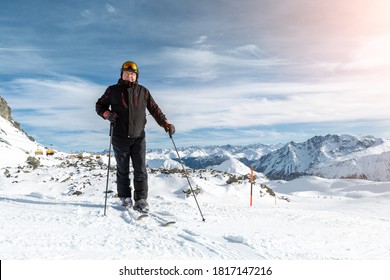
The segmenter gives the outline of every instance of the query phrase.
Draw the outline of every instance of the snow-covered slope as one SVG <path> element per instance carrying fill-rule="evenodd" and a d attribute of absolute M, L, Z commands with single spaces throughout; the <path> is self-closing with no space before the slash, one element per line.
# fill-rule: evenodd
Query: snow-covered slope
<path fill-rule="evenodd" d="M 1 158 L 0 163 L 0 167 L 9 166 L 14 166 L 19 164 L 23 164 L 31 153 L 42 147 L 37 143 L 29 138 L 25 133 L 11 123 L 0 116 L 0 152 Z"/>
<path fill-rule="evenodd" d="M 219 165 L 213 166 L 210 168 L 212 169 L 220 171 L 225 172 L 225 171 L 230 173 L 237 174 L 245 175 L 249 173 L 249 171 L 248 167 L 239 161 L 233 158 L 230 158 L 228 159 Z"/>
<path fill-rule="evenodd" d="M 357 157 L 336 162 L 320 168 L 320 167 L 313 171 L 313 174 L 317 174 L 319 176 L 327 178 L 354 178 L 367 179 L 377 181 L 390 181 L 390 152 L 382 152 L 384 153 Z"/>
<path fill-rule="evenodd" d="M 118 200 L 115 196 L 115 171 L 110 172 L 109 193 L 106 216 L 103 215 L 107 169 L 105 157 L 99 159 L 86 157 L 81 158 L 51 157 L 35 170 L 28 165 L 0 169 L 0 259 L 104 259 L 165 260 L 174 259 L 191 260 L 258 259 L 287 260 L 316 259 L 390 259 L 390 240 L 387 235 L 390 230 L 390 184 L 360 180 L 341 180 L 307 177 L 289 181 L 275 181 L 257 180 L 253 187 L 253 207 L 249 206 L 250 184 L 247 179 L 227 184 L 230 174 L 211 170 L 190 171 L 189 176 L 192 187 L 202 189 L 197 197 L 205 222 L 201 218 L 193 196 L 186 197 L 184 191 L 188 189 L 187 181 L 180 172 L 168 174 L 157 171 L 149 171 L 149 202 L 153 213 L 166 220 L 173 220 L 177 223 L 166 228 L 161 226 L 156 218 L 139 221 L 134 221 L 127 212 L 122 210 Z M 276 192 L 276 197 L 263 191 L 261 184 L 265 184 Z"/>

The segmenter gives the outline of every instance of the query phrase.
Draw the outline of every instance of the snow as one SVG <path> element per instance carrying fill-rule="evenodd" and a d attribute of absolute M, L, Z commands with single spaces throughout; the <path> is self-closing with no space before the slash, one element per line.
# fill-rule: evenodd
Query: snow
<path fill-rule="evenodd" d="M 72 159 L 41 156 L 45 164 L 34 170 L 26 165 L 1 169 L 0 190 L 0 242 L 2 259 L 180 259 L 271 259 L 275 260 L 386 259 L 390 259 L 390 239 L 388 235 L 390 228 L 390 183 L 355 180 L 325 179 L 314 177 L 306 177 L 287 182 L 282 181 L 258 182 L 254 185 L 253 207 L 249 207 L 250 184 L 247 180 L 227 185 L 228 174 L 211 170 L 191 172 L 189 176 L 193 187 L 199 186 L 203 191 L 196 197 L 206 221 L 202 222 L 201 217 L 193 197 L 186 197 L 183 191 L 188 189 L 188 183 L 181 173 L 165 174 L 159 171 L 149 172 L 150 198 L 151 211 L 168 220 L 174 219 L 177 223 L 169 227 L 162 227 L 152 218 L 142 221 L 134 221 L 121 207 L 114 193 L 110 194 L 108 200 L 107 215 L 103 216 L 106 166 L 94 158 Z M 276 197 L 260 195 L 260 183 L 265 183 L 276 192 Z M 115 191 L 115 174 L 110 172 L 109 188 Z M 79 190 L 81 195 L 71 195 Z M 9 176 L 3 175 L 7 169 Z"/>
<path fill-rule="evenodd" d="M 248 167 L 236 159 L 232 158 L 229 158 L 229 159 L 225 161 L 219 165 L 213 166 L 210 168 L 212 169 L 220 171 L 225 172 L 236 174 L 240 174 L 243 175 L 248 174 Z"/>
<path fill-rule="evenodd" d="M 34 151 L 41 148 L 37 143 L 31 141 L 25 134 L 15 127 L 9 122 L 4 119 L 5 118 L 0 117 L 0 155 L 1 153 L 0 168 L 10 164 L 14 165 L 23 163 L 25 161 L 26 155 L 29 151 Z"/>
<path fill-rule="evenodd" d="M 162 228 L 155 217 L 135 222 L 127 212 L 122 210 L 116 194 L 115 183 L 115 171 L 109 172 L 109 191 L 106 217 L 104 210 L 108 155 L 104 155 L 99 158 L 86 154 L 79 158 L 58 152 L 53 156 L 35 155 L 34 151 L 42 147 L 14 129 L 1 119 L 0 164 L 0 258 L 8 260 L 124 260 L 349 260 L 390 260 L 390 182 L 378 182 L 354 179 L 328 179 L 312 176 L 299 178 L 292 181 L 269 181 L 261 174 L 256 174 L 257 179 L 253 187 L 253 206 L 249 207 L 250 182 L 243 176 L 236 182 L 226 183 L 234 175 L 247 175 L 251 170 L 232 158 L 218 166 L 204 170 L 189 170 L 188 175 L 192 187 L 201 191 L 196 197 L 200 207 L 201 214 L 193 196 L 186 196 L 189 185 L 176 162 L 165 156 L 149 157 L 149 201 L 151 212 L 166 220 L 175 220 L 176 224 Z M 40 160 L 40 165 L 35 169 L 25 162 L 30 155 Z M 265 184 L 275 192 L 275 196 L 268 193 L 261 187 Z M 167 172 L 173 167 L 177 167 L 176 171 Z M 112 157 L 111 164 L 115 168 L 115 161 Z M 201 213 L 206 221 L 202 221 Z"/>

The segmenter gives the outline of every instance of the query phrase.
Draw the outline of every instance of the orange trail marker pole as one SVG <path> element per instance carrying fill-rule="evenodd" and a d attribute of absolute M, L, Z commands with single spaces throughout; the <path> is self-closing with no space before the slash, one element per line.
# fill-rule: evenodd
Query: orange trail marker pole
<path fill-rule="evenodd" d="M 250 197 L 250 206 L 252 206 L 252 201 L 253 185 L 253 181 L 254 183 L 253 176 L 253 170 L 254 172 L 253 168 L 251 168 L 250 179 L 251 184 Z"/>

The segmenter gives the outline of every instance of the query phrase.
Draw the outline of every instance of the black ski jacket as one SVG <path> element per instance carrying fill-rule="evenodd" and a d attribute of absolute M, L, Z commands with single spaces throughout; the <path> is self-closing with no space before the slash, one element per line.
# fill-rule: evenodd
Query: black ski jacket
<path fill-rule="evenodd" d="M 100 97 L 96 103 L 96 110 L 97 114 L 103 117 L 103 113 L 108 110 L 115 112 L 118 116 L 118 118 L 113 129 L 113 136 L 121 138 L 137 138 L 145 135 L 144 132 L 146 121 L 146 108 L 160 126 L 164 127 L 168 121 L 152 97 L 148 89 L 143 86 L 136 83 L 129 84 L 121 79 L 119 79 L 118 83 L 107 88 L 104 94 Z"/>

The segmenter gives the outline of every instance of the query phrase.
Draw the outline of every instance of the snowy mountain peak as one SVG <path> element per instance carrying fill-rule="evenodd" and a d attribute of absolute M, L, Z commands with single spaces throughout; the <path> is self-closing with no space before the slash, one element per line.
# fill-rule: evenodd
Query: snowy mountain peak
<path fill-rule="evenodd" d="M 245 175 L 250 173 L 250 168 L 238 160 L 232 157 L 230 157 L 219 165 L 212 166 L 211 169 L 218 170 L 218 171 L 227 172 L 232 174 L 236 174 Z"/>
<path fill-rule="evenodd" d="M 260 172 L 263 172 L 268 177 L 272 179 L 292 179 L 304 175 L 319 175 L 332 178 L 337 175 L 324 172 L 324 167 L 330 166 L 355 157 L 354 166 L 359 165 L 360 159 L 364 156 L 380 154 L 389 151 L 389 140 L 369 136 L 333 135 L 329 134 L 325 136 L 315 136 L 302 143 L 290 142 L 283 147 L 266 155 L 254 163 L 255 169 Z M 345 176 L 354 177 L 355 171 L 351 162 L 351 168 L 345 171 Z M 363 177 L 370 178 L 371 174 L 359 174 Z M 371 150 L 369 155 L 367 150 Z M 383 176 L 388 176 L 384 173 Z"/>

